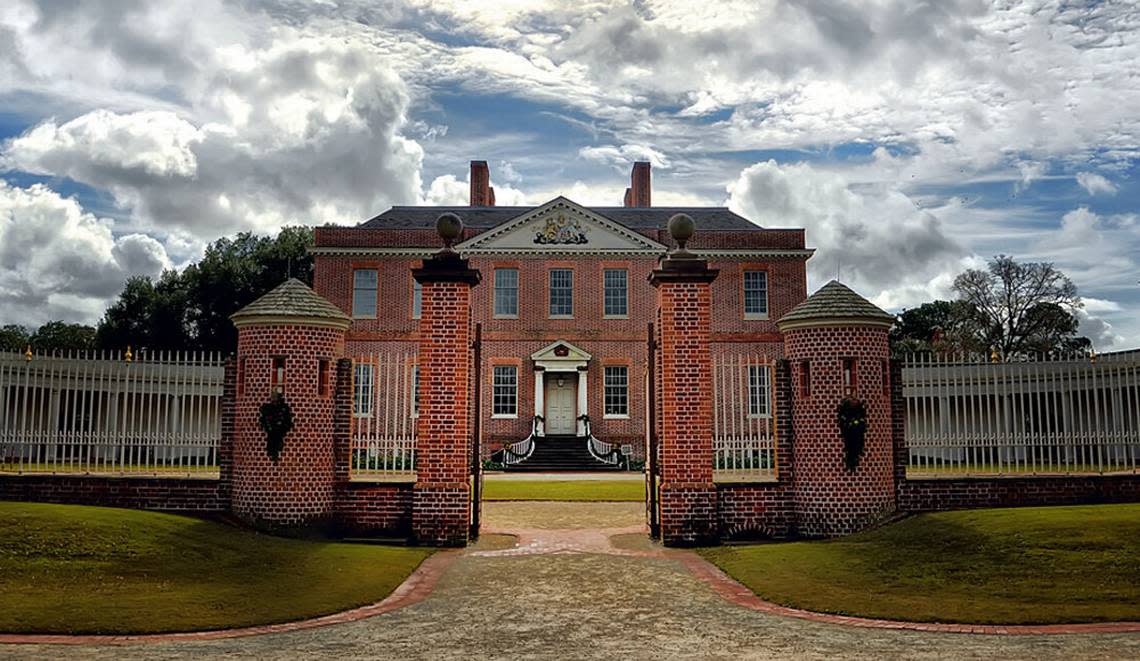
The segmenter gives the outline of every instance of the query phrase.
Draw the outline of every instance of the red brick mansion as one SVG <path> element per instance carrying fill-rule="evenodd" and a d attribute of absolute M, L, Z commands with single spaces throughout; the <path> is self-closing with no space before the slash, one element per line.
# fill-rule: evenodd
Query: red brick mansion
<path fill-rule="evenodd" d="M 656 298 L 648 276 L 674 242 L 665 228 L 669 217 L 681 212 L 693 217 L 698 231 L 688 247 L 720 271 L 712 286 L 712 349 L 714 356 L 747 353 L 783 358 L 783 338 L 775 322 L 807 297 L 805 263 L 811 255 L 802 229 L 763 228 L 723 207 L 652 207 L 650 163 L 635 163 L 623 206 L 585 207 L 561 196 L 535 207 L 496 207 L 485 161 L 471 162 L 469 207 L 394 207 L 355 227 L 318 228 L 316 232 L 314 289 L 352 318 L 346 338 L 346 355 L 359 356 L 394 350 L 414 352 L 418 338 L 422 291 L 411 271 L 442 246 L 434 225 L 442 212 L 459 215 L 465 227 L 455 247 L 484 278 L 473 291 L 473 320 L 482 326 L 481 366 L 482 394 L 481 429 L 485 447 L 494 448 L 526 438 L 534 429 L 539 437 L 582 437 L 588 419 L 594 437 L 642 454 L 646 431 L 647 327 L 655 320 Z M 367 366 L 355 376 L 368 389 L 384 387 Z M 756 401 L 768 401 L 767 392 L 755 395 Z M 768 389 L 766 381 L 749 387 Z"/>

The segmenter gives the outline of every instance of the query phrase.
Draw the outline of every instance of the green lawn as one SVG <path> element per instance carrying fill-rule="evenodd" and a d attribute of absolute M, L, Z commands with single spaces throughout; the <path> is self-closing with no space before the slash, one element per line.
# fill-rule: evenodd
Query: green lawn
<path fill-rule="evenodd" d="M 1014 624 L 1140 620 L 1140 504 L 982 510 L 919 515 L 876 530 L 836 540 L 720 547 L 701 550 L 702 554 L 766 600 L 814 611 L 901 620 Z"/>
<path fill-rule="evenodd" d="M 484 480 L 484 500 L 489 501 L 645 501 L 645 484 L 641 479 L 621 480 L 497 480 L 491 475 Z"/>
<path fill-rule="evenodd" d="M 432 552 L 424 549 L 282 539 L 188 517 L 109 508 L 0 502 L 0 613 L 0 632 L 139 633 L 227 628 L 290 621 L 341 611 L 382 600 Z"/>

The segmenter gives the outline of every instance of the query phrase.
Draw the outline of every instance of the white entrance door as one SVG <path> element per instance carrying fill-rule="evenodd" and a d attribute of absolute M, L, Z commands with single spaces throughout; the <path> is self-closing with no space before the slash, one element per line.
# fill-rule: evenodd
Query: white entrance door
<path fill-rule="evenodd" d="M 545 423 L 545 430 L 548 435 L 573 434 L 577 432 L 576 410 L 577 398 L 576 388 L 578 375 L 574 373 L 566 373 L 548 372 L 544 375 L 546 408 Z"/>

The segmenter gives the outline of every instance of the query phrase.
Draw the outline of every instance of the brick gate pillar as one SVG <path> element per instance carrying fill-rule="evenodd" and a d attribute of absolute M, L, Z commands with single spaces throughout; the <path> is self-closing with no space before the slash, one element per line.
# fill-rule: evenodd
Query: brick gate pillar
<path fill-rule="evenodd" d="M 797 390 L 793 405 L 794 446 L 793 507 L 797 533 L 813 538 L 854 533 L 882 519 L 896 510 L 888 334 L 894 318 L 839 282 L 833 280 L 777 321 L 784 336 L 785 354 L 791 365 Z M 867 423 L 862 456 L 853 470 L 845 462 L 844 442 L 837 423 L 838 406 L 846 396 L 862 401 L 866 407 Z"/>
<path fill-rule="evenodd" d="M 413 270 L 413 276 L 422 286 L 422 301 L 419 331 L 419 416 L 417 422 L 417 479 L 413 494 L 412 527 L 413 537 L 418 543 L 441 546 L 464 546 L 468 540 L 470 521 L 470 448 L 474 407 L 472 386 L 473 364 L 471 305 L 472 290 L 481 280 L 480 272 L 469 268 L 468 262 L 451 249 L 451 245 L 462 233 L 462 221 L 453 214 L 442 214 L 437 221 L 437 229 L 445 244 L 444 249 L 423 262 L 422 268 Z"/>
<path fill-rule="evenodd" d="M 687 251 L 684 246 L 695 230 L 693 220 L 683 213 L 670 218 L 668 228 L 679 247 L 671 251 L 651 274 L 649 280 L 658 291 L 659 335 L 658 387 L 660 394 L 659 429 L 661 469 L 660 501 L 661 537 L 664 544 L 672 546 L 691 545 L 715 542 L 718 536 L 717 523 L 716 488 L 713 481 L 712 416 L 713 386 L 710 344 L 711 322 L 711 284 L 718 274 L 717 270 L 709 269 L 706 261 Z"/>
<path fill-rule="evenodd" d="M 243 520 L 262 528 L 293 529 L 325 525 L 332 519 L 335 462 L 333 439 L 334 405 L 332 386 L 336 362 L 344 355 L 345 333 L 351 321 L 346 315 L 299 280 L 292 278 L 230 317 L 238 330 L 237 379 L 232 415 L 233 437 L 230 460 L 232 510 Z M 286 434 L 280 455 L 274 460 L 267 451 L 267 436 L 260 424 L 261 406 L 270 401 L 274 392 L 281 392 L 292 410 L 293 428 Z"/>

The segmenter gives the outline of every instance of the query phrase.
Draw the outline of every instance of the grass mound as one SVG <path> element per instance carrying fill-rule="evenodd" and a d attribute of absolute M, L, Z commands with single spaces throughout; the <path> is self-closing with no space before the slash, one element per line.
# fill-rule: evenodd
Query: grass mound
<path fill-rule="evenodd" d="M 586 502 L 607 501 L 628 502 L 645 500 L 645 484 L 641 479 L 621 480 L 497 480 L 489 476 L 484 482 L 484 500 L 491 501 L 581 501 Z"/>
<path fill-rule="evenodd" d="M 911 621 L 1023 624 L 1140 620 L 1140 504 L 961 511 L 921 515 L 872 531 L 836 540 L 723 547 L 702 550 L 703 555 L 766 600 L 812 611 Z"/>
<path fill-rule="evenodd" d="M 430 554 L 431 550 L 283 539 L 192 518 L 158 513 L 96 507 L 0 502 L 0 622 L 0 631 L 54 633 L 146 633 L 240 627 L 305 619 L 372 603 L 383 599 Z"/>

